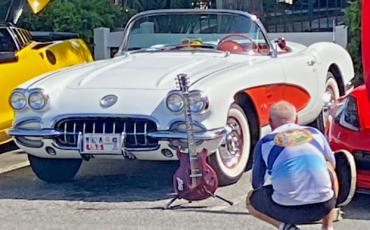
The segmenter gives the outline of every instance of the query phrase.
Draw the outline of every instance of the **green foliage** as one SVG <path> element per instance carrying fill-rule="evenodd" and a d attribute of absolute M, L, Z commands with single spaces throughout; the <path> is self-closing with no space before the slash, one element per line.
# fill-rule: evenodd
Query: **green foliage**
<path fill-rule="evenodd" d="M 354 83 L 357 85 L 363 83 L 363 69 L 362 65 L 361 44 L 361 17 L 362 7 L 361 0 L 357 0 L 348 2 L 349 6 L 343 10 L 345 17 L 345 24 L 348 28 L 348 40 L 347 49 L 351 56 L 354 64 L 355 70 L 355 78 Z"/>
<path fill-rule="evenodd" d="M 1 0 L 0 3 L 0 22 L 4 20 L 6 16 L 10 3 L 10 0 Z"/>
<path fill-rule="evenodd" d="M 32 13 L 31 8 L 27 5 L 25 6 L 23 14 L 20 18 L 18 26 L 34 31 L 48 31 L 71 32 L 78 33 L 85 41 L 92 50 L 93 42 L 93 29 L 100 27 L 108 27 L 114 30 L 118 27 L 124 27 L 129 18 L 136 13 L 136 11 L 120 6 L 111 4 L 106 0 L 54 0 L 47 5 L 39 14 L 35 15 Z"/>

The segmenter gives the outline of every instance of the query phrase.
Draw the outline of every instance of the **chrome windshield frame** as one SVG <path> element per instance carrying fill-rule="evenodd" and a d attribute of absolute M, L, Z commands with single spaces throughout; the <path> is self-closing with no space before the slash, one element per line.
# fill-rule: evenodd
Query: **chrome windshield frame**
<path fill-rule="evenodd" d="M 160 15 L 167 14 L 191 14 L 224 13 L 233 14 L 246 17 L 255 22 L 258 27 L 263 35 L 269 47 L 270 55 L 274 54 L 275 49 L 268 36 L 265 28 L 259 18 L 256 16 L 243 11 L 236 10 L 220 9 L 208 9 L 204 10 L 200 9 L 163 9 L 159 10 L 151 10 L 142 12 L 134 15 L 128 22 L 124 30 L 124 34 L 122 43 L 118 50 L 117 55 L 124 55 L 131 52 L 128 50 L 129 38 L 130 32 L 135 22 L 144 17 Z"/>

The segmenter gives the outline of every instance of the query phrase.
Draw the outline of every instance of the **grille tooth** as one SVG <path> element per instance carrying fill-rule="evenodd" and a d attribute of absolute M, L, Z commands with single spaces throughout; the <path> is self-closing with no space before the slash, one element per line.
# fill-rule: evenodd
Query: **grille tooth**
<path fill-rule="evenodd" d="M 138 145 L 137 140 L 137 134 L 136 136 L 137 132 L 137 129 L 136 131 L 137 126 L 137 122 L 134 122 L 134 132 L 133 130 L 134 135 L 135 145 Z"/>
<path fill-rule="evenodd" d="M 61 147 L 73 148 L 77 147 L 78 134 L 81 132 L 83 134 L 87 133 L 104 134 L 119 134 L 126 133 L 126 148 L 134 150 L 138 148 L 143 149 L 153 149 L 158 147 L 158 141 L 152 138 L 147 136 L 147 132 L 153 132 L 157 131 L 156 123 L 152 120 L 140 118 L 106 118 L 97 117 L 93 118 L 70 118 L 59 121 L 54 128 L 62 133 L 56 140 L 57 144 Z"/>
<path fill-rule="evenodd" d="M 146 138 L 148 126 L 147 122 L 145 122 L 144 127 L 144 145 L 148 144 L 147 143 L 147 136 Z"/>
<path fill-rule="evenodd" d="M 73 126 L 73 134 L 77 133 L 76 132 L 76 124 L 74 121 Z M 76 142 L 76 135 L 73 135 L 73 144 L 77 143 Z"/>
<path fill-rule="evenodd" d="M 64 132 L 64 138 L 66 144 L 67 138 L 67 133 L 68 123 L 65 123 L 64 125 L 64 129 L 63 134 Z"/>

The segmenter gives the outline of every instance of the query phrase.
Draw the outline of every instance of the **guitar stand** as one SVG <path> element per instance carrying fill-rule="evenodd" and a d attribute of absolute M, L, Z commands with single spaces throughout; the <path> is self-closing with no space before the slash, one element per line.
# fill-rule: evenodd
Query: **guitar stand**
<path fill-rule="evenodd" d="M 213 193 L 206 189 L 206 187 L 203 187 L 208 194 L 214 198 L 217 198 L 231 205 L 233 205 L 233 202 L 222 197 Z M 162 209 L 164 210 L 168 209 L 171 204 L 178 199 L 179 199 L 179 200 L 183 198 L 181 198 L 177 195 L 169 201 Z M 193 201 L 189 201 L 190 204 Z"/>

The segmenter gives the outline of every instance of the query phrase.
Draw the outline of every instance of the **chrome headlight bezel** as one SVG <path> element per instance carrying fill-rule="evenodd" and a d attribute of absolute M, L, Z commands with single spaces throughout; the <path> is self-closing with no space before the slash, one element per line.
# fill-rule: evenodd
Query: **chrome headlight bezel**
<path fill-rule="evenodd" d="M 40 111 L 48 107 L 49 103 L 49 95 L 42 89 L 37 89 L 39 88 L 30 90 L 28 97 L 28 104 L 32 110 L 39 111 Z M 36 102 L 32 101 L 32 97 L 36 95 L 38 95 L 42 100 L 43 101 L 41 106 L 37 107 L 38 106 L 32 105 Z"/>
<path fill-rule="evenodd" d="M 195 91 L 191 91 L 189 95 L 189 99 L 196 97 L 198 97 L 198 102 L 202 103 L 198 110 L 192 109 L 191 108 L 191 112 L 196 114 L 200 114 L 207 110 L 209 106 L 209 100 L 206 94 L 202 91 L 198 90 L 193 90 Z M 192 106 L 191 104 L 190 107 Z"/>
<path fill-rule="evenodd" d="M 28 103 L 27 97 L 24 91 L 25 90 L 20 89 L 17 89 L 13 90 L 8 100 L 9 104 L 11 107 L 13 109 L 17 111 L 21 111 L 25 109 L 27 107 L 27 103 Z M 17 96 L 17 94 L 21 96 L 22 98 L 23 96 L 24 101 L 24 105 L 21 107 L 17 108 L 13 106 L 12 99 L 16 94 Z"/>
<path fill-rule="evenodd" d="M 184 100 L 182 92 L 179 90 L 171 90 L 167 95 L 165 101 L 166 106 L 169 111 L 176 114 L 183 112 L 184 108 L 184 104 L 183 100 Z M 203 103 L 196 109 L 192 109 L 191 107 L 191 112 L 195 114 L 201 114 L 208 109 L 209 105 L 209 100 L 205 93 L 199 90 L 194 90 L 189 92 L 189 99 L 191 100 L 197 97 L 198 103 Z M 170 108 L 169 103 L 169 98 L 175 96 L 176 96 L 182 99 L 182 105 L 180 109 L 176 111 Z M 194 104 L 190 106 L 192 107 Z"/>
<path fill-rule="evenodd" d="M 182 110 L 183 112 L 184 107 L 184 103 L 182 95 L 180 91 L 176 90 L 172 91 L 170 91 L 167 95 L 165 101 L 166 106 L 169 111 L 176 114 L 181 112 Z M 169 105 L 169 99 L 172 97 L 179 97 L 181 99 L 182 103 L 182 104 L 178 110 L 177 111 L 172 109 Z"/>

